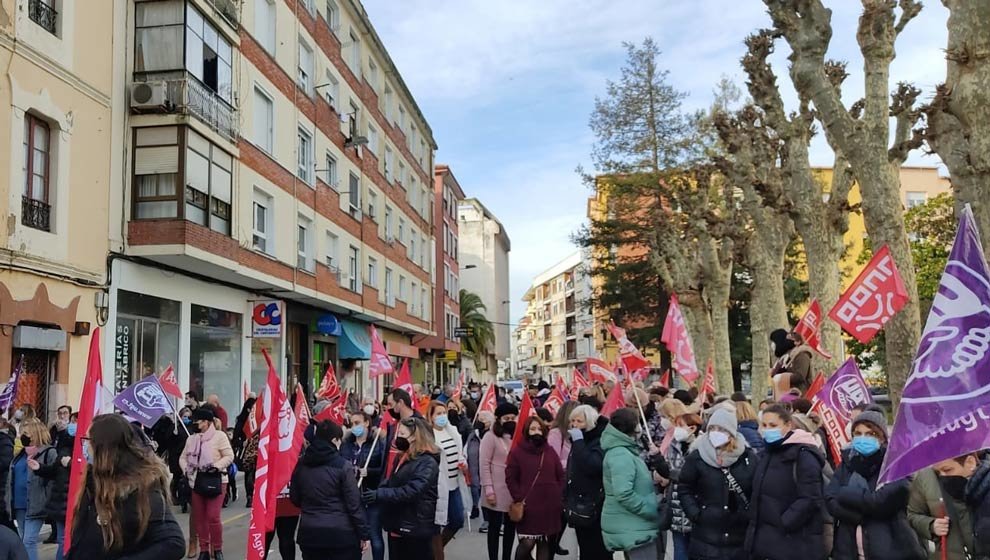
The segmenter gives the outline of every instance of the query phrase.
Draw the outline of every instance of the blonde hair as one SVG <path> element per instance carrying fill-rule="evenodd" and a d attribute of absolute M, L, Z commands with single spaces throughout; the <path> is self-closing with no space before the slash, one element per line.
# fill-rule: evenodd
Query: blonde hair
<path fill-rule="evenodd" d="M 672 421 L 688 413 L 688 410 L 684 403 L 677 399 L 666 399 L 661 405 L 660 410 L 663 415 Z"/>
<path fill-rule="evenodd" d="M 736 416 L 738 422 L 753 420 L 757 420 L 757 416 L 752 406 L 747 402 L 735 402 Z"/>
<path fill-rule="evenodd" d="M 31 445 L 36 446 L 50 445 L 51 439 L 50 432 L 42 422 L 36 418 L 31 418 L 21 423 L 20 428 L 20 433 L 26 435 L 30 438 Z"/>

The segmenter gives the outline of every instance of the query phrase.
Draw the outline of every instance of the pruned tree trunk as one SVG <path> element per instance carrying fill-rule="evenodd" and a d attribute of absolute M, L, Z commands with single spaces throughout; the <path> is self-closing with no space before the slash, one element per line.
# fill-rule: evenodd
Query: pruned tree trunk
<path fill-rule="evenodd" d="M 778 255 L 770 255 L 768 251 L 761 251 L 764 255 L 755 257 L 750 263 L 753 273 L 750 309 L 752 355 L 751 378 L 751 392 L 754 405 L 764 398 L 770 385 L 769 373 L 773 364 L 769 348 L 769 334 L 774 330 L 787 324 L 788 319 L 786 304 L 784 300 L 783 271 L 783 250 Z"/>
<path fill-rule="evenodd" d="M 702 252 L 702 268 L 704 275 L 704 295 L 711 318 L 712 329 L 711 352 L 719 394 L 728 394 L 734 390 L 732 371 L 729 330 L 729 318 L 728 314 L 732 272 L 732 264 L 730 241 L 726 239 L 719 243 L 712 239 L 703 236 L 699 242 Z"/>
<path fill-rule="evenodd" d="M 680 301 L 685 320 L 691 339 L 697 365 L 701 374 L 694 385 L 700 388 L 708 360 L 713 358 L 713 327 L 710 313 L 704 300 L 699 293 L 691 294 Z"/>
<path fill-rule="evenodd" d="M 943 0 L 943 4 L 949 9 L 946 83 L 939 87 L 933 102 L 924 109 L 928 118 L 928 127 L 925 132 L 927 142 L 943 161 L 950 172 L 957 212 L 965 204 L 970 203 L 979 228 L 985 253 L 990 253 L 990 23 L 990 3 L 983 0 Z"/>

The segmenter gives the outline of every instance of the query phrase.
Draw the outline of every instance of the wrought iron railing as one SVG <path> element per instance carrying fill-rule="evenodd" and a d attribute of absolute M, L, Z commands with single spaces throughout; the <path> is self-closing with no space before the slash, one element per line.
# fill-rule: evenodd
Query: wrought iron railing
<path fill-rule="evenodd" d="M 185 73 L 182 77 L 177 79 L 167 79 L 167 99 L 177 110 L 194 115 L 222 135 L 232 141 L 236 141 L 238 130 L 237 113 L 235 109 L 216 93 L 202 83 L 192 75 Z"/>
<path fill-rule="evenodd" d="M 51 6 L 42 0 L 29 0 L 28 6 L 29 18 L 37 24 L 53 34 L 56 34 L 56 25 L 58 12 Z"/>
<path fill-rule="evenodd" d="M 22 195 L 21 223 L 28 227 L 48 232 L 50 231 L 50 223 L 51 209 L 50 205 L 44 202 L 30 198 Z"/>

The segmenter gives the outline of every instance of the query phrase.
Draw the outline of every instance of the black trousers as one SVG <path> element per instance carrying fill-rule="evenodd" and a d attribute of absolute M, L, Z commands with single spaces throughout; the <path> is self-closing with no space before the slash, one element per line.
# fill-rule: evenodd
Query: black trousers
<path fill-rule="evenodd" d="M 432 536 L 428 537 L 405 537 L 389 535 L 388 542 L 389 560 L 433 560 Z"/>
<path fill-rule="evenodd" d="M 612 560 L 613 554 L 607 550 L 604 544 L 600 525 L 597 524 L 590 527 L 582 528 L 574 527 L 579 548 L 581 560 Z"/>
<path fill-rule="evenodd" d="M 279 551 L 283 560 L 295 560 L 296 556 L 296 546 L 295 539 L 296 531 L 299 521 L 299 516 L 293 516 L 291 517 L 276 517 L 275 524 L 275 531 L 266 533 L 266 537 L 265 558 L 267 558 L 270 547 L 275 536 L 278 535 L 279 545 Z"/>
<path fill-rule="evenodd" d="M 488 523 L 487 543 L 489 560 L 499 560 L 499 540 L 501 539 L 503 548 L 501 556 L 501 560 L 510 560 L 512 557 L 513 546 L 515 542 L 516 524 L 510 520 L 507 513 L 491 510 L 483 507 L 483 512 Z M 500 536 L 500 532 L 504 529 L 504 535 Z"/>
<path fill-rule="evenodd" d="M 348 548 L 321 548 L 305 547 L 301 549 L 302 555 L 302 560 L 326 560 L 330 559 L 337 560 L 361 560 L 362 555 L 360 547 Z"/>

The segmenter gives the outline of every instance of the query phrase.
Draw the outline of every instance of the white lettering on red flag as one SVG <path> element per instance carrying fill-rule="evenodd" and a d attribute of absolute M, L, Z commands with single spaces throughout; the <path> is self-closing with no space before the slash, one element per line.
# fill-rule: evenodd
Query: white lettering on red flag
<path fill-rule="evenodd" d="M 651 365 L 643 356 L 638 349 L 628 338 L 625 329 L 619 327 L 612 320 L 606 326 L 619 345 L 620 356 L 623 366 L 627 372 L 635 371 L 643 368 L 647 368 Z"/>
<path fill-rule="evenodd" d="M 868 343 L 876 334 L 907 302 L 909 298 L 889 248 L 885 244 L 874 256 L 829 312 L 829 316 L 847 332 L 863 344 Z"/>
<path fill-rule="evenodd" d="M 370 378 L 375 378 L 381 375 L 394 372 L 394 368 L 383 344 L 374 325 L 369 325 L 371 344 L 370 358 L 368 368 Z"/>
<path fill-rule="evenodd" d="M 672 367 L 682 378 L 690 384 L 694 384 L 700 374 L 696 362 L 690 337 L 676 295 L 671 295 L 667 314 L 662 332 L 661 340 L 672 354 Z"/>
<path fill-rule="evenodd" d="M 618 376 L 608 363 L 595 358 L 588 358 L 586 361 L 586 368 L 591 382 L 598 382 L 604 384 L 610 382 L 618 382 Z"/>
<path fill-rule="evenodd" d="M 831 359 L 832 357 L 821 345 L 820 327 L 821 317 L 821 308 L 817 299 L 813 299 L 808 308 L 795 328 L 795 332 L 801 336 L 807 345 L 826 359 Z"/>

